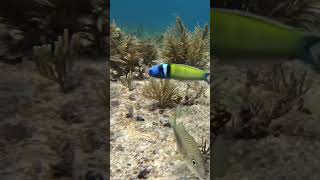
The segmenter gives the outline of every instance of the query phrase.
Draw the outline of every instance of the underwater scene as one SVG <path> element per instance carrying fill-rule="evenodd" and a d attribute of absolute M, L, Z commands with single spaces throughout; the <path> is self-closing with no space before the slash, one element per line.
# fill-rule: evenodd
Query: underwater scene
<path fill-rule="evenodd" d="M 209 179 L 210 113 L 210 64 L 209 47 L 210 33 L 209 22 L 210 2 L 206 0 L 198 1 L 193 0 L 155 1 L 137 0 L 139 1 L 111 0 L 110 5 L 110 148 L 110 166 L 111 174 L 110 179 L 114 180 L 131 179 L 162 179 L 166 180 L 205 179 Z"/>
<path fill-rule="evenodd" d="M 210 45 L 211 67 L 214 75 L 211 96 L 211 127 L 215 136 L 212 155 L 213 177 L 218 180 L 229 180 L 234 179 L 240 180 L 310 179 L 320 179 L 320 157 L 319 153 L 320 141 L 320 75 L 319 71 L 320 59 L 320 1 L 291 0 L 283 1 L 268 1 L 220 0 L 214 2 L 210 12 L 212 21 Z"/>
<path fill-rule="evenodd" d="M 168 27 L 175 24 L 175 18 L 178 16 L 183 19 L 184 24 L 186 28 L 192 31 L 198 25 L 202 27 L 209 22 L 210 18 L 209 14 L 210 0 L 186 0 L 182 2 L 181 0 L 163 0 L 165 1 L 157 0 L 152 1 L 146 0 L 131 1 L 129 0 L 110 0 L 110 22 L 115 21 L 120 29 L 125 32 L 138 38 L 161 38 Z"/>
<path fill-rule="evenodd" d="M 103 0 L 2 0 L 0 8 L 0 158 L 0 180 L 61 180 L 84 179 L 107 179 L 106 167 L 109 162 L 106 156 L 107 112 L 105 104 L 102 100 L 108 101 L 106 91 L 106 73 L 107 44 L 109 44 L 108 25 L 107 11 L 108 2 Z"/>

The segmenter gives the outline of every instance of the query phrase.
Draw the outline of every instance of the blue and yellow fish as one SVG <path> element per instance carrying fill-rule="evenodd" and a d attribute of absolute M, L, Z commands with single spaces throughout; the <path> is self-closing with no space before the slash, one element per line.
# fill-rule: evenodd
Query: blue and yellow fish
<path fill-rule="evenodd" d="M 210 75 L 211 74 L 206 71 L 193 67 L 182 64 L 160 64 L 151 67 L 148 72 L 149 75 L 156 78 L 165 79 L 185 80 L 203 80 L 209 83 L 210 83 Z"/>
<path fill-rule="evenodd" d="M 312 67 L 320 66 L 320 62 L 317 57 L 318 53 L 315 48 L 317 48 L 320 44 L 320 35 L 314 33 L 306 32 L 296 28 L 288 26 L 276 21 L 250 13 L 233 10 L 215 8 L 211 8 L 211 35 L 215 36 L 211 40 L 211 53 L 220 58 L 221 63 L 235 63 L 244 64 L 247 66 L 250 64 L 257 65 L 252 62 L 263 63 L 268 63 L 275 64 L 298 58 L 309 64 L 316 65 Z"/>

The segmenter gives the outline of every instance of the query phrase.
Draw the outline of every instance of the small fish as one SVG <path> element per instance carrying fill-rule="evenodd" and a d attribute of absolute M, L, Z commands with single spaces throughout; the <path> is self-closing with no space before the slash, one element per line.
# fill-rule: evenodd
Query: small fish
<path fill-rule="evenodd" d="M 181 156 L 182 158 L 186 163 L 189 169 L 194 173 L 200 178 L 205 180 L 207 175 L 206 170 L 206 166 L 205 161 L 203 155 L 200 150 L 197 143 L 193 137 L 187 132 L 182 122 L 176 123 L 176 119 L 179 115 L 181 111 L 179 105 L 173 118 L 171 124 L 173 127 L 175 137 L 177 146 L 177 150 Z"/>
<path fill-rule="evenodd" d="M 209 83 L 210 83 L 210 77 L 208 72 L 200 69 L 182 64 L 160 64 L 158 65 L 152 66 L 149 70 L 148 74 L 153 77 L 157 78 L 166 79 L 186 80 L 203 80 Z"/>
<path fill-rule="evenodd" d="M 213 23 L 211 23 L 211 35 L 215 36 L 211 40 L 211 54 L 221 58 L 219 63 L 234 64 L 234 63 L 247 65 L 245 66 L 255 65 L 259 63 L 263 64 L 270 63 L 272 64 L 279 63 L 297 58 L 304 61 L 306 64 L 310 64 L 316 69 L 320 59 L 316 56 L 319 55 L 320 35 L 309 32 L 305 32 L 296 28 L 288 26 L 276 21 L 249 13 L 240 11 L 217 8 L 211 8 L 211 18 Z"/>

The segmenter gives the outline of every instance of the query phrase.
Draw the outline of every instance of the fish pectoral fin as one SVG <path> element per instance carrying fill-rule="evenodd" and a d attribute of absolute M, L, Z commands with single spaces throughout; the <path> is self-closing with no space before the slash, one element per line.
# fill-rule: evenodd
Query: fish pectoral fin
<path fill-rule="evenodd" d="M 173 156 L 174 161 L 175 160 L 178 160 L 183 161 L 184 156 L 180 153 L 176 152 Z"/>

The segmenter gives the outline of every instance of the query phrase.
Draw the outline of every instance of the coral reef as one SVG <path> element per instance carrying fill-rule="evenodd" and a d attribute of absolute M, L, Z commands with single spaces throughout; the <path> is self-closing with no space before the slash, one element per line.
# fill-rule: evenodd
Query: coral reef
<path fill-rule="evenodd" d="M 106 114 L 105 116 L 106 108 L 99 103 L 100 98 L 95 95 L 95 91 L 87 82 L 94 82 L 103 80 L 105 69 L 105 61 L 96 62 L 89 59 L 80 59 L 76 64 L 80 66 L 73 71 L 83 80 L 72 93 L 63 94 L 59 92 L 59 87 L 52 81 L 45 79 L 35 71 L 36 67 L 35 63 L 31 61 L 24 61 L 13 66 L 4 63 L 0 63 L 1 72 L 1 77 L 11 77 L 9 78 L 0 78 L 0 98 L 2 103 L 0 105 L 0 114 L 1 120 L 0 127 L 1 143 L 0 154 L 1 158 L 0 167 L 1 167 L 0 174 L 1 179 L 28 179 L 32 180 L 41 179 L 63 179 L 67 180 L 76 179 L 83 179 L 87 176 L 105 176 L 106 159 L 105 143 L 106 129 L 105 125 Z M 95 73 L 91 75 L 87 75 L 84 70 L 90 67 Z"/>
<path fill-rule="evenodd" d="M 127 75 L 123 76 L 120 77 L 120 80 L 122 84 L 123 85 L 129 89 L 129 91 L 132 91 L 134 89 L 133 76 L 132 72 L 130 71 Z"/>
<path fill-rule="evenodd" d="M 187 30 L 182 21 L 178 16 L 176 19 L 176 26 L 168 29 L 164 35 L 163 50 L 162 54 L 166 62 L 169 63 L 185 64 L 196 67 L 202 68 L 207 67 L 209 60 L 209 36 L 208 26 L 206 25 L 203 29 L 197 26 L 192 34 Z"/>
<path fill-rule="evenodd" d="M 238 67 L 223 65 L 215 66 L 214 73 L 218 74 L 215 78 L 215 82 L 223 81 L 223 83 L 213 89 L 218 89 L 219 94 L 213 93 L 211 97 L 211 120 L 210 124 L 215 134 L 226 146 L 221 146 L 226 154 L 213 151 L 213 156 L 221 156 L 223 161 L 227 164 L 223 168 L 226 173 L 215 178 L 220 180 L 245 178 L 246 179 L 272 179 L 285 177 L 296 178 L 300 179 L 305 178 L 310 179 L 319 177 L 318 172 L 310 175 L 303 170 L 305 159 L 314 158 L 314 148 L 318 147 L 319 135 L 319 111 L 313 109 L 319 109 L 315 102 L 319 99 L 319 95 L 316 93 L 319 89 L 319 75 L 308 68 L 311 68 L 303 63 L 295 61 L 286 63 L 279 65 L 266 65 L 262 68 L 242 69 Z M 318 170 L 314 163 L 317 162 L 309 162 L 306 169 L 310 169 Z M 217 169 L 221 162 L 214 159 L 214 165 Z"/>
<path fill-rule="evenodd" d="M 188 84 L 187 87 L 186 92 L 182 101 L 182 104 L 185 105 L 192 105 L 196 103 L 203 95 L 204 97 L 205 92 L 208 90 L 208 86 L 198 82 L 194 82 L 196 83 Z"/>
<path fill-rule="evenodd" d="M 179 94 L 178 88 L 174 83 L 169 80 L 160 80 L 150 79 L 149 82 L 144 85 L 142 91 L 142 95 L 148 98 L 156 100 L 158 104 L 157 105 L 161 108 L 169 107 L 176 103 L 178 103 L 182 100 Z"/>
<path fill-rule="evenodd" d="M 110 121 L 111 129 L 111 162 L 118 162 L 111 165 L 111 179 L 161 178 L 168 179 L 177 179 L 181 178 L 194 179 L 196 178 L 187 168 L 184 161 L 176 161 L 174 154 L 175 143 L 171 128 L 170 119 L 176 105 L 181 103 L 185 109 L 182 120 L 186 127 L 187 131 L 195 138 L 208 162 L 210 154 L 208 146 L 209 118 L 209 89 L 207 84 L 192 82 L 158 79 L 152 77 L 144 76 L 148 67 L 160 63 L 181 63 L 202 68 L 209 68 L 209 34 L 207 26 L 203 28 L 197 27 L 193 33 L 189 32 L 184 26 L 180 18 L 177 18 L 177 23 L 175 28 L 169 28 L 166 33 L 160 36 L 148 36 L 148 38 L 139 39 L 142 33 L 142 28 L 138 29 L 136 34 L 124 33 L 114 21 L 110 26 L 111 68 L 110 73 L 113 80 L 110 84 L 111 106 L 111 117 Z M 173 53 L 177 50 L 177 54 Z"/>
<path fill-rule="evenodd" d="M 121 31 L 121 30 L 114 21 L 110 26 L 111 37 L 110 40 L 110 48 L 111 56 L 110 60 L 111 64 L 111 68 L 114 70 L 112 74 L 114 78 L 119 78 L 120 76 L 127 75 L 130 71 L 135 74 L 134 78 L 141 79 L 144 77 L 144 73 L 147 67 L 153 64 L 158 57 L 158 52 L 157 48 L 153 42 L 146 40 L 142 41 L 133 36 L 128 35 Z"/>
<path fill-rule="evenodd" d="M 126 88 L 122 88 L 121 82 L 111 82 L 110 87 L 111 102 L 118 102 L 112 103 L 110 111 L 110 123 L 111 135 L 110 139 L 111 147 L 111 175 L 110 179 L 135 179 L 139 178 L 158 179 L 188 179 L 193 180 L 198 179 L 186 166 L 185 162 L 176 158 L 176 144 L 172 127 L 169 122 L 176 110 L 167 105 L 162 109 L 157 109 L 153 106 L 156 101 L 159 106 L 158 100 L 144 97 L 142 93 L 152 80 L 157 84 L 156 88 L 162 84 L 165 84 L 167 80 L 156 80 L 150 77 L 150 81 L 146 82 L 139 80 L 135 81 L 135 88 L 132 92 Z M 193 136 L 203 152 L 209 155 L 207 142 L 209 142 L 209 115 L 210 109 L 208 104 L 196 104 L 182 107 L 182 115 L 177 122 L 183 122 L 188 132 Z M 171 93 L 177 93 L 188 88 L 186 82 L 170 80 L 170 84 L 180 88 Z M 135 98 L 129 98 L 134 95 Z"/>
<path fill-rule="evenodd" d="M 136 38 L 132 37 L 128 37 L 120 42 L 117 48 L 117 52 L 116 55 L 110 57 L 110 64 L 111 68 L 115 70 L 117 74 L 115 77 L 119 77 L 127 74 L 131 71 L 132 72 L 138 72 L 137 76 L 141 76 L 143 74 L 143 70 L 141 64 L 142 58 L 139 45 L 140 43 Z"/>
<path fill-rule="evenodd" d="M 79 43 L 79 34 L 73 34 L 70 41 L 69 36 L 69 31 L 65 28 L 63 36 L 59 36 L 58 40 L 54 44 L 54 49 L 49 43 L 48 45 L 36 46 L 34 48 L 34 59 L 36 63 L 39 73 L 43 76 L 58 83 L 62 91 L 65 92 L 67 89 L 67 83 L 71 73 L 74 65 L 74 61 L 78 59 Z"/>

